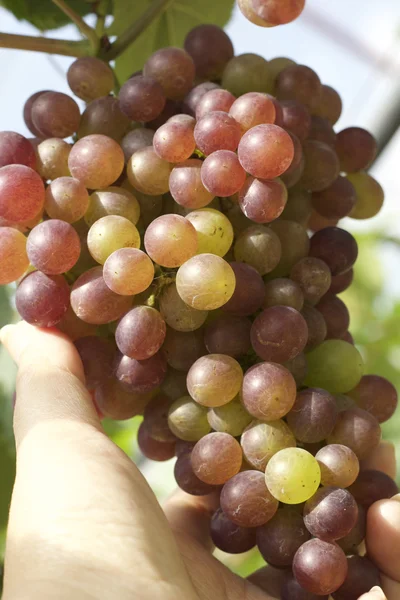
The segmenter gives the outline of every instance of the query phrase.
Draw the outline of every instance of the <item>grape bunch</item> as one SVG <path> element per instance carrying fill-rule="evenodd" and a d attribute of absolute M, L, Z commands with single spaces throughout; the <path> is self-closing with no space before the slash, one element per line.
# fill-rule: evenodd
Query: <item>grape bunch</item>
<path fill-rule="evenodd" d="M 85 368 L 87 386 L 101 417 L 121 420 L 143 415 L 137 439 L 144 456 L 159 462 L 176 457 L 175 478 L 181 490 L 194 495 L 217 494 L 221 503 L 210 524 L 214 545 L 229 553 L 242 553 L 256 546 L 269 564 L 286 570 L 281 600 L 328 598 L 353 600 L 379 582 L 378 570 L 358 549 L 365 536 L 366 512 L 373 501 L 396 494 L 396 484 L 382 472 L 360 469 L 360 463 L 379 444 L 381 423 L 392 417 L 398 401 L 393 384 L 378 375 L 365 375 L 362 359 L 349 332 L 349 311 L 339 295 L 350 286 L 358 250 L 355 238 L 337 224 L 341 218 L 367 219 L 377 214 L 383 203 L 382 187 L 366 171 L 376 155 L 376 141 L 365 129 L 352 127 L 336 133 L 334 127 L 342 111 L 341 97 L 308 67 L 282 57 L 267 60 L 252 53 L 235 56 L 230 38 L 215 25 L 199 25 L 187 35 L 184 49 L 169 47 L 156 51 L 115 95 L 112 69 L 95 57 L 78 58 L 66 74 L 73 94 L 88 103 L 82 115 L 73 97 L 54 91 L 38 91 L 24 106 L 24 119 L 34 137 L 29 140 L 15 132 L 0 133 L 0 284 L 17 281 L 16 306 L 22 318 L 37 327 L 57 328 L 73 341 Z M 262 18 L 264 2 L 251 0 L 240 4 Z M 291 3 L 300 11 L 304 2 Z"/>

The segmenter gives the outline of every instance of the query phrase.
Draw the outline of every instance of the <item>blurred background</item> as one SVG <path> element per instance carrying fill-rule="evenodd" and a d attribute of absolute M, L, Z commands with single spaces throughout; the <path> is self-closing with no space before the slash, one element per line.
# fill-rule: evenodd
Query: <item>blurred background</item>
<path fill-rule="evenodd" d="M 365 222 L 346 219 L 340 223 L 357 237 L 360 252 L 355 271 L 355 282 L 343 297 L 351 312 L 351 331 L 366 362 L 366 371 L 389 378 L 400 392 L 400 87 L 400 0 L 337 0 L 333 3 L 316 0 L 307 0 L 306 10 L 296 22 L 282 27 L 265 29 L 253 26 L 236 8 L 226 29 L 232 40 L 237 54 L 248 52 L 258 53 L 268 59 L 280 56 L 289 57 L 316 70 L 323 82 L 337 89 L 344 103 L 344 111 L 335 129 L 340 130 L 353 124 L 369 129 L 378 139 L 379 153 L 370 173 L 378 179 L 385 191 L 385 204 L 379 216 Z M 13 130 L 30 137 L 22 117 L 24 101 L 33 93 L 44 88 L 70 93 L 64 74 L 73 59 L 20 51 L 0 49 L 0 80 L 2 84 L 0 107 L 0 130 Z M 15 470 L 15 461 L 11 419 L 15 372 L 14 366 L 0 347 L 0 558 L 2 553 L 9 502 Z M 151 463 L 140 455 L 135 441 L 139 420 L 135 418 L 125 422 L 106 422 L 107 433 L 138 463 L 161 501 L 173 488 L 173 460 L 166 463 Z M 26 22 L 17 21 L 10 13 L 0 7 L 0 28 L 3 32 L 36 35 L 38 31 Z M 17 319 L 13 304 L 13 287 L 0 287 L 0 327 Z M 244 575 L 263 563 L 255 552 L 248 555 L 226 559 L 232 568 Z M 384 437 L 393 441 L 400 459 L 400 410 L 388 423 L 383 425 Z M 67 26 L 48 36 L 77 40 L 77 33 L 73 26 Z"/>

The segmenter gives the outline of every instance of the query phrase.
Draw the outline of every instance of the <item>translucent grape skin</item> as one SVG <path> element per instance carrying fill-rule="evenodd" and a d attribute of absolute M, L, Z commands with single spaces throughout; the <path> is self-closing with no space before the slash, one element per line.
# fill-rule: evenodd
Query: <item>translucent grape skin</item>
<path fill-rule="evenodd" d="M 183 112 L 191 116 L 195 117 L 197 107 L 200 101 L 205 94 L 209 91 L 213 89 L 219 89 L 220 87 L 217 83 L 210 81 L 206 81 L 197 85 L 191 89 L 185 97 L 182 103 L 182 108 Z"/>
<path fill-rule="evenodd" d="M 352 212 L 357 200 L 355 189 L 350 180 L 340 175 L 329 187 L 322 191 L 312 193 L 312 204 L 315 210 L 321 215 L 329 219 L 340 219 L 346 217 Z"/>
<path fill-rule="evenodd" d="M 240 554 L 250 550 L 256 545 L 256 532 L 255 528 L 244 528 L 235 524 L 225 515 L 220 508 L 214 514 L 211 520 L 211 524 L 210 528 L 212 541 L 216 547 L 225 552 L 232 554 Z"/>
<path fill-rule="evenodd" d="M 252 347 L 259 357 L 266 361 L 271 361 L 281 363 L 290 360 L 303 351 L 308 339 L 308 330 L 306 322 L 300 313 L 291 307 L 283 306 L 275 306 L 265 309 L 260 313 L 253 323 L 251 333 L 251 339 Z"/>
<path fill-rule="evenodd" d="M 125 161 L 128 162 L 132 155 L 138 150 L 144 147 L 153 145 L 154 132 L 152 129 L 142 127 L 129 131 L 124 137 L 121 141 L 121 146 L 123 150 L 125 157 Z"/>
<path fill-rule="evenodd" d="M 236 193 L 242 188 L 245 183 L 246 177 L 246 173 L 239 161 L 235 152 L 230 150 L 222 149 L 213 152 L 208 156 L 203 163 L 201 170 L 201 177 L 204 187 L 211 193 L 216 196 L 223 197 L 229 197 Z"/>
<path fill-rule="evenodd" d="M 109 323 L 118 319 L 131 308 L 131 298 L 126 296 L 119 295 L 110 290 L 103 279 L 102 271 L 102 267 L 98 266 L 90 269 L 84 273 L 77 279 L 72 287 L 71 294 L 71 305 L 76 315 L 85 322 L 98 325 Z"/>
<path fill-rule="evenodd" d="M 150 258 L 145 253 L 138 249 L 134 248 L 123 248 L 115 251 L 109 256 L 104 264 L 103 273 L 103 277 L 106 284 L 111 290 L 117 294 L 128 296 L 139 294 L 146 290 L 152 283 L 154 276 L 154 266 Z"/>
<path fill-rule="evenodd" d="M 228 113 L 232 105 L 235 101 L 235 96 L 228 91 L 218 88 L 216 88 L 205 93 L 199 101 L 196 108 L 196 119 L 199 120 L 206 115 L 216 111 L 220 111 Z"/>
<path fill-rule="evenodd" d="M 145 122 L 151 121 L 158 117 L 165 107 L 166 99 L 164 92 L 160 84 L 155 80 L 149 77 L 139 75 L 126 81 L 119 92 L 119 101 L 122 112 L 132 121 Z"/>
<path fill-rule="evenodd" d="M 343 583 L 347 575 L 348 568 L 347 564 L 347 560 L 343 552 L 337 544 L 323 541 L 318 539 L 313 539 L 304 543 L 299 549 L 294 557 L 293 566 L 293 571 L 294 575 L 301 586 L 308 591 L 317 595 L 330 594 L 336 591 Z"/>
<path fill-rule="evenodd" d="M 355 189 L 356 197 L 356 202 L 354 207 L 349 216 L 356 219 L 368 219 L 373 217 L 379 213 L 384 202 L 384 191 L 381 185 L 370 174 L 363 172 L 359 172 L 347 175 L 347 180 L 352 184 Z"/>
<path fill-rule="evenodd" d="M 234 245 L 234 253 L 235 261 L 245 263 L 255 268 L 262 276 L 274 271 L 281 259 L 283 249 L 278 235 L 271 229 L 259 224 L 248 227 L 241 232 Z"/>
<path fill-rule="evenodd" d="M 233 358 L 229 356 L 221 354 L 209 354 L 198 359 L 191 367 L 188 373 L 187 382 L 187 388 L 190 395 L 195 401 L 204 406 L 211 407 L 221 406 L 233 400 L 239 392 L 243 379 L 243 373 L 240 364 Z"/>
<path fill-rule="evenodd" d="M 262 362 L 251 367 L 246 371 L 243 382 L 242 391 L 242 401 L 246 409 L 250 414 L 259 419 L 265 421 L 270 421 L 279 419 L 287 414 L 292 408 L 296 398 L 296 384 L 294 379 L 290 372 L 284 367 L 278 364 L 266 362 Z"/>
<path fill-rule="evenodd" d="M 271 124 L 275 123 L 276 113 L 275 105 L 272 100 L 268 95 L 257 92 L 250 92 L 236 99 L 230 107 L 229 113 L 239 124 L 243 133 L 257 125 L 270 123 Z"/>
<path fill-rule="evenodd" d="M 271 278 L 288 276 L 292 268 L 299 260 L 308 255 L 310 246 L 310 242 L 308 236 L 306 228 L 300 224 L 294 221 L 280 219 L 271 223 L 269 227 L 278 237 L 281 243 L 281 257 L 278 265 L 271 273 Z"/>
<path fill-rule="evenodd" d="M 263 305 L 263 308 L 268 308 L 274 306 L 286 306 L 294 308 L 298 311 L 302 310 L 304 302 L 304 295 L 298 283 L 287 278 L 276 278 L 265 283 L 265 297 Z"/>
<path fill-rule="evenodd" d="M 189 159 L 182 163 L 178 164 L 172 169 L 169 180 L 169 186 L 170 192 L 176 202 L 183 207 L 190 209 L 197 209 L 207 206 L 213 200 L 214 195 L 206 189 L 202 182 L 201 175 L 201 169 L 203 161 L 196 159 Z"/>
<path fill-rule="evenodd" d="M 161 158 L 171 163 L 178 163 L 186 160 L 193 154 L 196 145 L 193 132 L 193 127 L 190 121 L 184 121 L 178 122 L 173 120 L 169 120 L 156 131 L 153 140 L 153 147 L 157 155 Z"/>
<path fill-rule="evenodd" d="M 289 507 L 284 507 L 279 509 L 270 521 L 257 529 L 257 545 L 260 552 L 267 563 L 279 568 L 291 566 L 295 554 L 302 544 L 309 540 L 311 536 L 304 524 L 302 515 L 295 508 Z"/>
<path fill-rule="evenodd" d="M 340 412 L 334 430 L 327 440 L 329 444 L 342 444 L 347 446 L 352 449 L 359 459 L 367 457 L 379 444 L 381 437 L 381 430 L 378 422 L 371 414 L 357 407 Z"/>
<path fill-rule="evenodd" d="M 287 573 L 282 581 L 281 590 L 281 600 L 329 600 L 328 595 L 317 595 L 307 591 L 299 585 L 291 570 Z"/>
<path fill-rule="evenodd" d="M 207 409 L 194 402 L 189 396 L 185 396 L 175 401 L 170 407 L 168 417 L 168 423 L 171 430 L 178 439 L 190 442 L 196 442 L 208 434 L 212 430 L 207 419 Z"/>
<path fill-rule="evenodd" d="M 25 273 L 29 266 L 29 261 L 26 249 L 26 237 L 19 230 L 9 227 L 0 227 L 0 285 L 5 285 L 17 280 Z"/>
<path fill-rule="evenodd" d="M 207 415 L 208 422 L 213 430 L 226 433 L 236 437 L 242 434 L 245 428 L 249 425 L 253 418 L 245 409 L 240 401 L 239 397 L 237 397 L 223 406 L 209 409 Z"/>
<path fill-rule="evenodd" d="M 228 35 L 219 27 L 213 24 L 202 24 L 192 29 L 187 35 L 184 42 L 184 48 L 192 58 L 195 64 L 197 77 L 212 80 L 219 79 L 223 71 L 225 66 L 234 55 L 234 51 L 232 43 Z"/>
<path fill-rule="evenodd" d="M 360 472 L 356 480 L 349 488 L 349 490 L 353 495 L 357 502 L 367 509 L 377 501 L 395 496 L 399 491 L 396 482 L 388 475 L 381 471 L 371 469 L 367 469 Z"/>
<path fill-rule="evenodd" d="M 143 69 L 143 74 L 147 77 L 151 77 L 157 81 L 162 87 L 167 98 L 174 100 L 179 100 L 184 98 L 191 88 L 195 77 L 195 64 L 191 56 L 184 50 L 180 48 L 170 47 L 165 47 L 153 53 L 147 60 Z"/>
<path fill-rule="evenodd" d="M 347 331 L 350 324 L 350 317 L 348 309 L 342 300 L 336 296 L 330 293 L 326 293 L 316 306 L 317 309 L 323 316 L 327 326 L 327 339 L 334 338 L 340 338 Z"/>
<path fill-rule="evenodd" d="M 176 283 L 178 292 L 183 301 L 193 308 L 200 310 L 213 310 L 219 308 L 228 302 L 234 293 L 236 282 L 234 272 L 227 262 L 221 258 L 212 254 L 201 254 L 190 259 L 179 268 L 176 279 Z"/>
<path fill-rule="evenodd" d="M 357 522 L 358 512 L 357 504 L 351 493 L 347 490 L 336 487 L 324 487 L 317 491 L 315 495 L 306 502 L 304 509 L 304 522 L 307 528 L 313 536 L 326 541 L 334 541 L 347 535 L 353 528 Z"/>
<path fill-rule="evenodd" d="M 157 461 L 166 461 L 174 457 L 175 453 L 175 442 L 162 442 L 151 437 L 143 422 L 139 428 L 137 438 L 139 448 L 146 458 Z"/>
<path fill-rule="evenodd" d="M 279 179 L 269 181 L 257 179 L 253 177 L 249 177 L 244 184 L 239 193 L 239 204 L 243 212 L 248 218 L 257 223 L 268 223 L 278 218 L 282 213 L 285 207 L 287 200 L 287 189 L 283 182 Z"/>
<path fill-rule="evenodd" d="M 294 147 L 293 142 L 288 133 L 283 129 L 276 125 L 270 124 L 265 124 L 254 127 L 245 133 L 239 143 L 238 152 L 239 161 L 245 170 L 254 177 L 262 179 L 273 179 L 278 177 L 290 167 L 294 156 Z"/>
<path fill-rule="evenodd" d="M 281 420 L 276 420 L 267 422 L 255 421 L 248 426 L 244 431 L 241 437 L 241 444 L 244 456 L 249 465 L 258 470 L 264 472 L 269 461 L 275 453 L 283 449 L 296 446 L 296 441 L 291 431 L 285 422 Z"/>
<path fill-rule="evenodd" d="M 251 346 L 250 338 L 251 322 L 248 318 L 226 314 L 218 317 L 207 325 L 204 334 L 204 340 L 208 351 L 212 354 L 225 354 L 234 358 L 237 358 L 244 355 L 250 350 Z"/>
<path fill-rule="evenodd" d="M 280 501 L 286 504 L 299 504 L 309 499 L 318 489 L 320 482 L 320 471 L 319 466 L 316 460 L 310 453 L 303 449 L 299 448 L 286 448 L 277 452 L 270 460 L 267 465 L 265 475 L 267 486 L 272 495 Z"/>
<path fill-rule="evenodd" d="M 321 260 L 314 257 L 305 257 L 295 264 L 292 268 L 290 273 L 290 277 L 299 284 L 303 292 L 305 300 L 314 306 L 329 290 L 331 283 L 331 273 L 328 265 Z"/>
<path fill-rule="evenodd" d="M 305 0 L 296 0 L 293 2 L 283 2 L 280 0 L 274 0 L 271 2 L 268 0 L 251 0 L 251 6 L 257 16 L 261 18 L 271 26 L 281 25 L 289 23 L 299 17 L 303 10 L 305 5 Z"/>
<path fill-rule="evenodd" d="M 208 353 L 204 344 L 203 335 L 203 331 L 199 329 L 187 332 L 178 331 L 167 327 L 167 333 L 163 348 L 169 365 L 179 371 L 188 371 L 196 360 Z"/>
<path fill-rule="evenodd" d="M 335 152 L 331 147 L 324 143 L 316 140 L 308 139 L 303 144 L 303 149 L 305 161 L 305 167 L 300 182 L 303 187 L 313 192 L 318 192 L 324 190 L 334 183 L 340 173 L 340 168 L 339 161 Z"/>
<path fill-rule="evenodd" d="M 130 126 L 130 120 L 121 110 L 119 100 L 112 96 L 105 96 L 92 101 L 86 108 L 81 117 L 79 128 L 77 132 L 78 140 L 93 134 L 104 135 L 118 142 L 123 138 Z"/>
<path fill-rule="evenodd" d="M 148 359 L 140 361 L 121 355 L 117 358 L 115 366 L 115 374 L 117 379 L 126 390 L 141 394 L 145 394 L 154 390 L 161 385 L 165 377 L 167 370 L 167 365 L 165 357 L 161 350 Z"/>
<path fill-rule="evenodd" d="M 332 277 L 331 285 L 329 291 L 335 295 L 339 294 L 348 289 L 353 281 L 354 277 L 354 269 L 350 269 L 343 274 Z"/>
<path fill-rule="evenodd" d="M 338 444 L 330 444 L 320 449 L 315 456 L 319 464 L 321 471 L 321 483 L 325 486 L 335 486 L 343 488 L 348 488 L 356 479 L 360 470 L 358 458 L 351 449 L 346 446 Z"/>
<path fill-rule="evenodd" d="M 166 333 L 166 324 L 159 312 L 155 309 L 147 306 L 137 306 L 130 311 L 120 320 L 115 333 L 115 337 L 118 348 L 125 355 L 138 360 L 144 360 L 149 358 L 155 354 L 161 347 L 165 339 Z"/>
<path fill-rule="evenodd" d="M 98 134 L 93 134 L 85 137 L 76 142 L 72 148 L 69 157 L 68 163 L 72 176 L 78 179 L 89 189 L 105 188 L 113 184 L 121 174 L 124 167 L 124 155 L 120 146 L 112 139 L 106 136 Z"/>
<path fill-rule="evenodd" d="M 342 102 L 340 97 L 336 90 L 331 87 L 327 85 L 322 85 L 322 95 L 321 100 L 319 104 L 314 110 L 314 114 L 324 118 L 327 118 L 331 123 L 333 125 L 337 122 L 341 115 L 342 109 Z"/>
<path fill-rule="evenodd" d="M 227 150 L 234 151 L 237 149 L 241 136 L 241 132 L 239 124 L 225 112 L 221 111 L 217 111 L 204 115 L 196 124 L 194 132 L 194 137 L 198 148 L 207 156 L 218 150 Z"/>
<path fill-rule="evenodd" d="M 190 222 L 196 230 L 198 243 L 197 254 L 211 253 L 221 257 L 226 255 L 232 244 L 234 236 L 234 232 L 231 224 L 228 218 L 221 212 L 212 208 L 205 208 L 192 211 L 186 216 L 186 220 Z"/>
<path fill-rule="evenodd" d="M 214 432 L 206 435 L 199 440 L 193 449 L 191 456 L 191 462 L 194 473 L 200 480 L 208 484 L 215 485 L 221 485 L 225 483 L 240 471 L 242 463 L 242 452 L 241 447 L 234 437 L 228 434 L 219 432 Z"/>
<path fill-rule="evenodd" d="M 323 217 L 313 209 L 312 209 L 311 213 L 308 218 L 307 227 L 313 232 L 317 232 L 328 227 L 335 227 L 338 223 L 338 219 L 327 219 Z"/>
<path fill-rule="evenodd" d="M 74 228 L 69 224 L 64 221 L 56 219 L 50 219 L 39 224 L 34 227 L 29 234 L 26 247 L 28 256 L 31 264 L 44 273 L 51 275 L 55 275 L 64 273 L 70 270 L 76 263 L 79 258 L 81 247 L 79 237 Z"/>
<path fill-rule="evenodd" d="M 25 165 L 35 170 L 36 162 L 35 152 L 30 142 L 24 136 L 12 131 L 2 131 L 0 134 L 0 168 L 8 165 L 15 164 Z"/>
<path fill-rule="evenodd" d="M 105 62 L 93 56 L 81 57 L 74 61 L 69 68 L 67 74 L 68 83 L 74 94 L 86 102 L 90 102 L 95 99 L 103 96 L 107 96 L 112 90 L 114 86 L 114 75 L 110 66 Z"/>
<path fill-rule="evenodd" d="M 87 210 L 89 205 L 89 195 L 84 185 L 78 180 L 71 177 L 59 177 L 53 181 L 46 189 L 45 200 L 45 212 L 53 219 L 60 219 L 68 223 L 74 223 L 78 221 L 83 217 Z"/>
<path fill-rule="evenodd" d="M 304 105 L 312 111 L 319 105 L 322 94 L 322 86 L 319 77 L 313 70 L 305 65 L 290 65 L 280 72 L 276 80 L 276 95 L 279 100 L 295 100 Z"/>
<path fill-rule="evenodd" d="M 49 276 L 39 271 L 34 271 L 26 276 L 19 285 L 16 292 L 15 300 L 17 309 L 22 318 L 30 324 L 45 328 L 52 327 L 60 321 L 68 309 L 70 298 L 70 291 L 66 280 L 60 275 Z"/>
<path fill-rule="evenodd" d="M 221 507 L 226 516 L 236 524 L 242 527 L 259 527 L 269 521 L 275 514 L 278 508 L 278 501 L 272 497 L 267 488 L 265 482 L 265 477 L 261 472 L 250 470 L 239 473 L 225 483 L 220 496 Z"/>
<path fill-rule="evenodd" d="M 352 390 L 348 392 L 349 396 L 354 399 L 358 406 L 371 414 L 381 423 L 387 421 L 394 413 L 397 407 L 398 401 L 398 397 L 396 389 L 390 381 L 383 377 L 376 375 L 364 375 L 361 379 L 358 385 Z"/>
<path fill-rule="evenodd" d="M 357 127 L 350 127 L 338 133 L 335 148 L 339 158 L 341 170 L 347 173 L 351 173 L 363 170 L 368 168 L 374 160 L 377 153 L 377 144 L 375 139 L 367 130 Z"/>
<path fill-rule="evenodd" d="M 163 194 L 169 192 L 169 180 L 172 168 L 171 164 L 157 156 L 152 146 L 150 147 L 144 147 L 136 151 L 132 156 L 128 163 L 127 168 L 128 179 L 132 186 L 140 192 L 151 196 Z"/>
<path fill-rule="evenodd" d="M 125 389 L 115 377 L 104 380 L 95 388 L 94 397 L 95 404 L 98 410 L 104 418 L 109 418 L 115 420 L 123 420 L 130 419 L 138 415 L 142 415 L 145 407 L 151 399 L 151 394 L 139 394 Z"/>
<path fill-rule="evenodd" d="M 270 91 L 270 75 L 267 61 L 262 56 L 251 53 L 247 53 L 233 57 L 227 64 L 224 70 L 221 82 L 222 87 L 228 90 L 237 97 L 249 92 L 259 92 L 264 93 Z"/>
<path fill-rule="evenodd" d="M 304 104 L 302 104 L 294 100 L 280 101 L 283 117 L 282 125 L 285 129 L 296 135 L 299 140 L 302 141 L 306 139 L 310 133 L 311 123 L 311 116 L 309 111 Z"/>
<path fill-rule="evenodd" d="M 189 494 L 196 496 L 202 496 L 210 494 L 215 490 L 214 486 L 209 485 L 201 481 L 194 473 L 191 464 L 191 452 L 187 452 L 179 456 L 175 464 L 174 471 L 175 479 L 179 488 Z"/>
<path fill-rule="evenodd" d="M 40 95 L 48 92 L 50 90 L 42 90 L 35 93 L 30 96 L 26 101 L 23 110 L 23 115 L 24 121 L 26 125 L 29 130 L 36 138 L 40 138 L 44 137 L 41 133 L 35 126 L 32 119 L 32 107 L 35 101 Z"/>
<path fill-rule="evenodd" d="M 330 340 L 324 341 L 307 355 L 309 371 L 305 383 L 311 387 L 321 387 L 333 393 L 346 393 L 357 385 L 363 375 L 364 367 L 363 361 L 361 356 L 357 349 L 349 343 L 342 340 Z"/>
<path fill-rule="evenodd" d="M 41 135 L 40 137 L 50 137 L 65 138 L 70 136 L 78 130 L 80 119 L 80 111 L 76 102 L 68 95 L 58 92 L 44 92 L 37 97 L 33 103 L 31 111 L 32 122 Z"/>
<path fill-rule="evenodd" d="M 354 598 L 360 598 L 369 592 L 373 588 L 381 586 L 380 575 L 379 570 L 371 560 L 364 556 L 347 556 L 348 572 L 345 580 L 342 585 L 333 595 L 334 600 L 351 600 Z"/>
<path fill-rule="evenodd" d="M 324 390 L 315 388 L 308 388 L 298 393 L 294 404 L 291 410 L 287 415 L 287 422 L 289 426 L 298 440 L 305 443 L 315 443 L 324 440 L 332 431 L 335 425 L 338 413 L 335 400 L 333 396 Z"/>
<path fill-rule="evenodd" d="M 150 224 L 146 231 L 144 239 L 144 243 L 146 251 L 152 260 L 162 266 L 171 268 L 180 266 L 196 254 L 198 246 L 198 240 L 196 231 L 191 222 L 179 215 L 166 214 L 159 217 Z"/>
<path fill-rule="evenodd" d="M 95 335 L 91 335 L 79 339 L 75 342 L 75 346 L 78 352 L 84 368 L 86 386 L 91 390 L 112 376 L 113 370 L 113 362 L 115 355 L 115 344 L 108 340 Z"/>
<path fill-rule="evenodd" d="M 123 217 L 127 219 L 136 225 L 140 216 L 140 206 L 138 201 L 132 192 L 124 188 L 115 186 L 111 186 L 104 189 L 93 192 L 90 196 L 90 203 L 84 217 L 86 223 L 90 227 L 97 221 L 103 217 L 110 215 L 115 215 Z"/>
<path fill-rule="evenodd" d="M 159 299 L 159 309 L 164 319 L 168 326 L 177 331 L 184 332 L 194 331 L 202 326 L 206 320 L 208 315 L 208 311 L 195 310 L 183 302 L 178 293 L 175 283 L 169 285 L 164 287 Z"/>
<path fill-rule="evenodd" d="M 310 241 L 310 255 L 319 258 L 325 262 L 329 267 L 333 276 L 343 274 L 353 266 L 358 256 L 358 248 L 357 243 L 353 236 L 348 232 L 337 227 L 328 227 L 316 232 L 312 237 Z"/>
<path fill-rule="evenodd" d="M 38 213 L 43 209 L 45 197 L 45 190 L 43 182 L 40 176 L 32 169 L 23 165 L 8 165 L 0 168 L 0 217 L 14 223 L 20 223 L 35 218 Z"/>
<path fill-rule="evenodd" d="M 117 215 L 108 215 L 96 221 L 91 227 L 88 233 L 87 242 L 90 253 L 95 260 L 100 264 L 104 264 L 109 256 L 117 250 L 125 247 L 130 248 L 138 248 L 140 245 L 140 236 L 138 231 L 133 223 L 124 217 Z"/>
<path fill-rule="evenodd" d="M 239 262 L 231 262 L 230 265 L 234 273 L 236 280 L 236 288 L 231 298 L 222 308 L 223 311 L 236 316 L 249 316 L 256 312 L 261 306 L 263 302 L 265 294 L 265 290 L 263 281 L 256 269 L 249 265 Z"/>

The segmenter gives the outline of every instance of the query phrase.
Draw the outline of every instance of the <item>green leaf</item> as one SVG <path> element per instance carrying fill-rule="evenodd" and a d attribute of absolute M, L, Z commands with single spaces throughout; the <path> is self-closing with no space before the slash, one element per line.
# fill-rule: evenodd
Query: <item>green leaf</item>
<path fill-rule="evenodd" d="M 124 53 L 116 61 L 116 71 L 119 81 L 124 82 L 134 72 L 141 69 L 147 58 L 157 49 L 167 46 L 182 46 L 186 35 L 193 27 L 203 23 L 212 23 L 223 27 L 230 18 L 234 4 L 234 0 L 204 0 L 200 3 L 195 3 L 191 0 L 174 0 L 159 18 L 154 21 Z M 114 0 L 114 21 L 108 31 L 109 35 L 119 35 L 145 11 L 151 3 L 151 0 L 138 0 L 128 3 L 124 0 Z"/>
<path fill-rule="evenodd" d="M 55 29 L 71 23 L 70 19 L 50 0 L 0 0 L 0 5 L 12 12 L 17 19 L 27 21 L 42 31 Z M 83 17 L 93 11 L 91 5 L 85 0 L 67 0 L 70 8 Z"/>

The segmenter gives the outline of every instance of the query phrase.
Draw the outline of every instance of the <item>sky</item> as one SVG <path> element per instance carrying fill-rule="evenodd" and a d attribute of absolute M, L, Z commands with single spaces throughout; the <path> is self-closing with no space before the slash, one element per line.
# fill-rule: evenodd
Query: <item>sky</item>
<path fill-rule="evenodd" d="M 248 52 L 258 53 L 268 59 L 278 56 L 286 56 L 315 69 L 323 81 L 339 90 L 344 103 L 344 112 L 338 124 L 339 129 L 352 125 L 363 126 L 377 134 L 391 106 L 400 101 L 400 0 L 307 0 L 306 10 L 296 22 L 282 27 L 264 29 L 251 24 L 236 9 L 226 29 L 234 43 L 236 54 Z M 50 57 L 44 54 L 0 49 L 0 77 L 2 93 L 0 99 L 0 130 L 15 130 L 30 137 L 22 118 L 22 111 L 25 100 L 33 93 L 42 89 L 51 89 L 70 93 L 64 74 L 73 59 L 62 57 Z M 399 130 L 372 170 L 372 174 L 379 180 L 385 191 L 386 198 L 384 207 L 380 214 L 372 220 L 361 222 L 346 220 L 345 227 L 353 231 L 382 229 L 400 239 L 400 179 L 399 174 L 400 150 L 400 132 Z M 400 278 L 392 276 L 399 271 L 400 252 L 392 247 L 384 247 L 380 252 L 385 270 L 385 291 L 389 299 L 400 298 Z M 17 21 L 11 14 L 0 8 L 0 30 L 4 32 L 35 35 L 35 29 L 26 23 Z M 162 480 L 164 492 L 173 487 L 172 472 L 170 476 L 170 486 L 165 486 L 165 465 L 148 464 L 144 469 L 149 482 L 156 490 Z M 73 39 L 78 37 L 73 27 L 69 26 L 51 34 L 55 37 Z"/>

